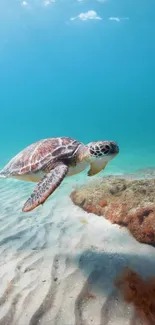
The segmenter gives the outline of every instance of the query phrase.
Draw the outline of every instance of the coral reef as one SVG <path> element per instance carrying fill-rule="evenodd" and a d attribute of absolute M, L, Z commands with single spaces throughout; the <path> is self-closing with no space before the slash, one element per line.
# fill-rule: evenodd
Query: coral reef
<path fill-rule="evenodd" d="M 115 284 L 121 293 L 125 301 L 129 304 L 133 304 L 135 308 L 135 316 L 132 324 L 134 324 L 134 319 L 138 317 L 142 320 L 142 324 L 149 325 L 154 325 L 155 323 L 155 277 L 149 278 L 145 280 L 137 273 L 134 271 L 128 268 L 126 268 L 120 276 L 115 280 Z"/>
<path fill-rule="evenodd" d="M 113 223 L 127 227 L 135 238 L 140 242 L 150 244 L 154 246 L 155 244 L 155 179 L 147 178 L 149 179 L 135 179 L 128 177 L 109 176 L 98 179 L 81 186 L 71 193 L 71 198 L 74 203 L 82 208 L 89 213 L 93 213 L 99 216 L 103 216 Z"/>

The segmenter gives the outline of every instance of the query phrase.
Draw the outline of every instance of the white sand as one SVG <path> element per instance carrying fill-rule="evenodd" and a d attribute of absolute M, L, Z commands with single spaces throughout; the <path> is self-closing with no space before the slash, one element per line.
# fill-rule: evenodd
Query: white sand
<path fill-rule="evenodd" d="M 155 275 L 155 249 L 149 246 L 140 244 L 131 237 L 126 229 L 122 230 L 118 226 L 112 225 L 102 217 L 98 217 L 92 214 L 88 214 L 72 204 L 69 194 L 77 179 L 82 182 L 84 176 L 67 179 L 59 190 L 42 206 L 30 213 L 22 213 L 21 210 L 24 203 L 30 194 L 34 184 L 23 183 L 13 180 L 0 180 L 0 325 L 121 325 L 129 325 L 132 318 L 133 310 L 123 302 L 113 284 L 115 278 L 125 266 L 129 266 L 143 275 Z M 141 324 L 137 321 L 136 325 Z"/>

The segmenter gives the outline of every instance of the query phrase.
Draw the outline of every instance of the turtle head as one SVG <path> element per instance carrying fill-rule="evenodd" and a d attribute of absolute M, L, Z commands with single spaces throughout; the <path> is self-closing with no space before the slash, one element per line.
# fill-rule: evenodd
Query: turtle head
<path fill-rule="evenodd" d="M 110 141 L 100 141 L 96 142 L 92 142 L 88 144 L 89 151 L 90 155 L 90 160 L 92 157 L 92 160 L 101 159 L 105 161 L 108 161 L 114 158 L 119 152 L 119 148 L 116 142 Z"/>
<path fill-rule="evenodd" d="M 108 162 L 114 158 L 119 152 L 119 148 L 116 142 L 110 141 L 99 141 L 97 142 L 92 142 L 87 145 L 87 146 L 89 153 L 89 161 L 91 165 L 91 169 L 89 170 L 88 175 L 91 176 L 96 174 L 105 168 Z"/>

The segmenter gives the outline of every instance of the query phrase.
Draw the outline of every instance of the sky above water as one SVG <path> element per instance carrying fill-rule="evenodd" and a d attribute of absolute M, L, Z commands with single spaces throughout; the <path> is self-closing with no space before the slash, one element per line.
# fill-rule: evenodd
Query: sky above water
<path fill-rule="evenodd" d="M 155 40 L 154 36 L 155 26 L 154 14 L 155 10 L 155 0 L 82 0 L 52 0 L 0 0 L 0 109 L 1 117 L 0 140 L 0 154 L 2 163 L 27 145 L 42 138 L 57 136 L 71 136 L 86 143 L 93 140 L 108 139 L 116 140 L 120 144 L 122 151 L 128 153 L 133 151 L 139 155 L 139 160 L 147 157 L 150 153 L 155 155 L 155 133 L 154 129 L 155 113 Z M 155 160 L 149 162 L 152 166 Z"/>

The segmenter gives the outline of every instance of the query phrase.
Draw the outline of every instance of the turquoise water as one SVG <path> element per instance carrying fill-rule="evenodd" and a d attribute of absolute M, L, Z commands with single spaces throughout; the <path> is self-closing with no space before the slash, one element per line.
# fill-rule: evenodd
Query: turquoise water
<path fill-rule="evenodd" d="M 113 140 L 119 142 L 120 154 L 108 164 L 103 174 L 120 174 L 146 168 L 150 177 L 154 174 L 155 162 L 155 45 L 154 33 L 155 29 L 155 0 L 10 0 L 0 0 L 0 156 L 0 169 L 4 166 L 14 155 L 31 143 L 48 137 L 69 136 L 86 143 L 98 140 Z M 90 179 L 85 172 L 65 179 L 57 191 L 51 195 L 45 203 L 29 213 L 22 213 L 22 207 L 30 196 L 36 184 L 7 179 L 0 180 L 0 324 L 13 325 L 87 325 L 106 324 L 125 325 L 133 323 L 133 310 L 121 300 L 113 285 L 116 277 L 127 265 L 145 277 L 154 275 L 155 265 L 155 254 L 154 247 L 141 244 L 133 238 L 127 230 L 112 224 L 106 219 L 84 211 L 72 203 L 70 194 L 80 183 L 85 183 Z M 103 176 L 100 172 L 96 177 Z"/>
<path fill-rule="evenodd" d="M 155 96 L 154 92 L 155 76 L 155 50 L 154 31 L 155 27 L 154 14 L 155 4 L 153 0 L 132 1 L 128 0 L 87 1 L 65 0 L 48 1 L 36 0 L 19 1 L 11 0 L 0 0 L 0 98 L 1 116 L 0 139 L 0 163 L 1 167 L 15 154 L 29 144 L 42 138 L 60 136 L 71 136 L 86 143 L 93 140 L 110 139 L 117 141 L 120 147 L 120 154 L 110 165 L 125 170 L 151 167 L 155 166 L 155 133 L 154 129 L 155 113 Z M 91 9 L 101 19 L 91 19 L 83 20 L 76 17 L 81 13 L 88 13 L 87 19 Z M 74 20 L 69 20 L 74 17 L 78 18 Z"/>

